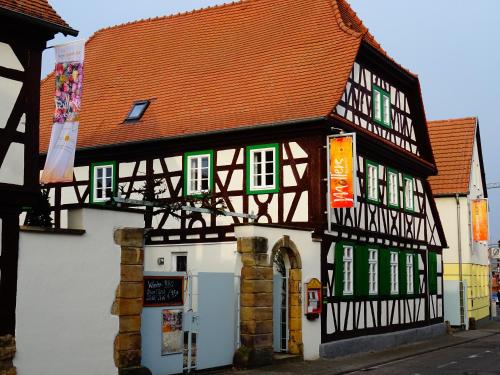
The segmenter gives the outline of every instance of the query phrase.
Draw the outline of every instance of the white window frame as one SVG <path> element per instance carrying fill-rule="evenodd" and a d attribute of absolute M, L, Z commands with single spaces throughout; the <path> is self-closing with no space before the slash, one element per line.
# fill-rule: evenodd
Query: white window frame
<path fill-rule="evenodd" d="M 353 260 L 354 252 L 354 247 L 350 245 L 344 245 L 343 248 L 343 295 L 353 295 L 353 282 L 354 278 L 353 274 L 354 270 Z"/>
<path fill-rule="evenodd" d="M 399 265 L 398 252 L 392 251 L 390 253 L 390 276 L 391 286 L 390 291 L 392 295 L 400 293 L 399 292 L 399 272 L 398 267 Z"/>
<path fill-rule="evenodd" d="M 414 188 L 414 178 L 405 175 L 404 180 L 404 207 L 406 210 L 413 211 L 415 210 Z"/>
<path fill-rule="evenodd" d="M 374 90 L 374 104 L 373 102 L 374 108 L 374 119 L 379 122 L 382 122 L 382 93 L 378 90 Z"/>
<path fill-rule="evenodd" d="M 187 181 L 187 195 L 194 195 L 206 193 L 210 192 L 212 177 L 212 159 L 211 154 L 208 153 L 204 154 L 187 155 L 186 162 L 187 171 L 186 175 Z M 208 158 L 208 164 L 207 168 L 208 170 L 207 189 L 202 189 L 202 183 L 203 179 L 202 172 L 203 169 L 202 164 L 204 158 Z M 193 160 L 197 160 L 196 175 L 193 180 L 192 173 L 192 168 L 191 163 Z M 193 182 L 195 185 L 194 190 L 192 187 Z"/>
<path fill-rule="evenodd" d="M 108 187 L 111 189 L 112 193 L 114 189 L 114 171 L 115 165 L 110 163 L 110 164 L 93 165 L 93 180 L 92 182 L 93 186 L 92 198 L 92 202 L 96 203 L 109 201 L 112 197 L 106 197 L 106 190 Z M 103 170 L 103 176 L 100 178 L 104 181 L 101 188 L 98 187 L 98 170 Z M 102 197 L 98 198 L 98 190 L 102 190 Z M 107 183 L 108 179 L 111 181 L 110 186 Z M 108 170 L 110 173 L 110 175 L 107 174 Z"/>
<path fill-rule="evenodd" d="M 172 255 L 172 272 L 187 272 L 188 266 L 188 256 L 187 252 L 173 252 Z M 177 268 L 177 258 L 181 256 L 185 256 L 186 258 L 186 271 L 178 271 Z"/>
<path fill-rule="evenodd" d="M 368 277 L 369 295 L 378 295 L 378 250 L 369 248 L 368 251 Z"/>
<path fill-rule="evenodd" d="M 366 164 L 366 172 L 367 176 L 366 180 L 367 186 L 367 199 L 373 202 L 379 202 L 379 166 L 373 162 L 367 161 Z"/>
<path fill-rule="evenodd" d="M 399 207 L 399 173 L 395 171 L 389 170 L 387 171 L 388 197 L 388 202 L 387 202 L 389 206 L 398 207 Z"/>
<path fill-rule="evenodd" d="M 276 189 L 277 178 L 276 161 L 277 155 L 275 147 L 266 147 L 262 148 L 257 148 L 249 150 L 249 154 L 250 158 L 249 162 L 250 174 L 250 189 L 252 192 L 257 191 L 272 190 Z M 260 185 L 256 184 L 256 179 L 257 175 L 256 171 L 257 165 L 255 158 L 256 154 L 261 154 L 261 161 L 257 164 L 260 164 L 261 170 L 260 174 L 262 183 Z M 266 184 L 266 176 L 272 173 L 266 173 L 266 164 L 272 164 L 272 172 L 273 184 Z M 268 151 L 272 151 L 272 160 L 268 161 L 266 157 Z"/>
<path fill-rule="evenodd" d="M 413 254 L 406 254 L 406 267 L 407 287 L 407 294 L 413 294 L 414 292 L 414 277 L 413 258 Z"/>
<path fill-rule="evenodd" d="M 390 99 L 389 95 L 382 95 L 383 117 L 382 121 L 385 125 L 390 126 L 391 122 L 391 116 Z"/>

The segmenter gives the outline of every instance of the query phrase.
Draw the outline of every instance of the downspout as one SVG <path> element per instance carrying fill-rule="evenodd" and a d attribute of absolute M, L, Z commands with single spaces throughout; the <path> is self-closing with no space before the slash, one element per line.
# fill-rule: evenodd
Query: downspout
<path fill-rule="evenodd" d="M 460 306 L 460 325 L 461 329 L 465 329 L 465 323 L 464 319 L 465 315 L 464 300 L 463 276 L 462 263 L 462 246 L 461 225 L 460 204 L 459 195 L 455 194 L 456 203 L 457 209 L 457 221 L 458 243 L 458 250 L 459 272 L 459 294 L 460 302 L 459 300 Z"/>

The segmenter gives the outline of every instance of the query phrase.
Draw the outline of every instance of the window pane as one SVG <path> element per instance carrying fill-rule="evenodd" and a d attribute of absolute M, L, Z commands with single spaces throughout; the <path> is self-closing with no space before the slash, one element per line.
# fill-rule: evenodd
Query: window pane
<path fill-rule="evenodd" d="M 254 154 L 254 163 L 258 163 L 262 162 L 262 155 L 260 151 L 255 151 Z"/>
<path fill-rule="evenodd" d="M 266 162 L 272 162 L 274 161 L 274 157 L 273 156 L 274 152 L 271 150 L 269 150 L 265 152 Z"/>
<path fill-rule="evenodd" d="M 112 189 L 108 187 L 107 189 L 106 187 L 106 196 L 107 198 L 112 197 Z"/>
<path fill-rule="evenodd" d="M 203 179 L 201 182 L 201 190 L 205 190 L 203 191 L 209 190 L 209 183 L 208 179 Z"/>
<path fill-rule="evenodd" d="M 176 258 L 176 271 L 179 272 L 186 272 L 187 270 L 187 256 L 183 255 L 177 255 Z"/>
<path fill-rule="evenodd" d="M 388 96 L 384 95 L 383 97 L 384 107 L 384 123 L 388 125 L 390 124 L 390 101 Z"/>
<path fill-rule="evenodd" d="M 201 169 L 201 178 L 204 179 L 208 179 L 209 173 L 209 172 L 208 168 L 205 168 Z"/>
<path fill-rule="evenodd" d="M 272 162 L 267 162 L 265 166 L 265 169 L 266 173 L 273 173 L 274 167 L 274 163 Z"/>
<path fill-rule="evenodd" d="M 273 186 L 274 184 L 274 175 L 272 174 L 266 174 L 266 186 Z"/>
<path fill-rule="evenodd" d="M 373 102 L 374 108 L 374 116 L 377 121 L 380 121 L 381 119 L 381 107 L 380 96 L 380 92 L 375 90 L 373 93 L 374 95 L 374 104 Z"/>
<path fill-rule="evenodd" d="M 208 168 L 209 164 L 209 158 L 207 157 L 203 157 L 202 160 L 202 168 Z"/>
<path fill-rule="evenodd" d="M 103 169 L 101 168 L 96 168 L 97 174 L 97 178 L 99 178 L 97 179 L 102 178 L 103 174 Z"/>

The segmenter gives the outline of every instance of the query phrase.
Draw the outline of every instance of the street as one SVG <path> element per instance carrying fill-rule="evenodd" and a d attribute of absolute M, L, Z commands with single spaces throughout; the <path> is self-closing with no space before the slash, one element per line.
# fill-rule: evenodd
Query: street
<path fill-rule="evenodd" d="M 373 367 L 366 368 L 355 372 L 351 372 L 351 374 L 360 374 L 368 372 L 373 375 L 380 374 L 416 375 L 447 374 L 472 374 L 476 375 L 483 374 L 500 374 L 500 334 L 497 333 L 492 335 L 470 342 L 455 346 L 449 347 L 423 354 Z"/>

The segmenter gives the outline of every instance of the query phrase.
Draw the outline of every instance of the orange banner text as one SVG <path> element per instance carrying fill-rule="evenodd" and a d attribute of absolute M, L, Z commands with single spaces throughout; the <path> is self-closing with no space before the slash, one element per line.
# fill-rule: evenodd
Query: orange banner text
<path fill-rule="evenodd" d="M 351 135 L 332 137 L 329 142 L 330 162 L 330 193 L 330 208 L 349 208 L 354 207 L 355 203 L 354 194 L 354 190 L 355 182 L 353 178 L 353 138 Z"/>

